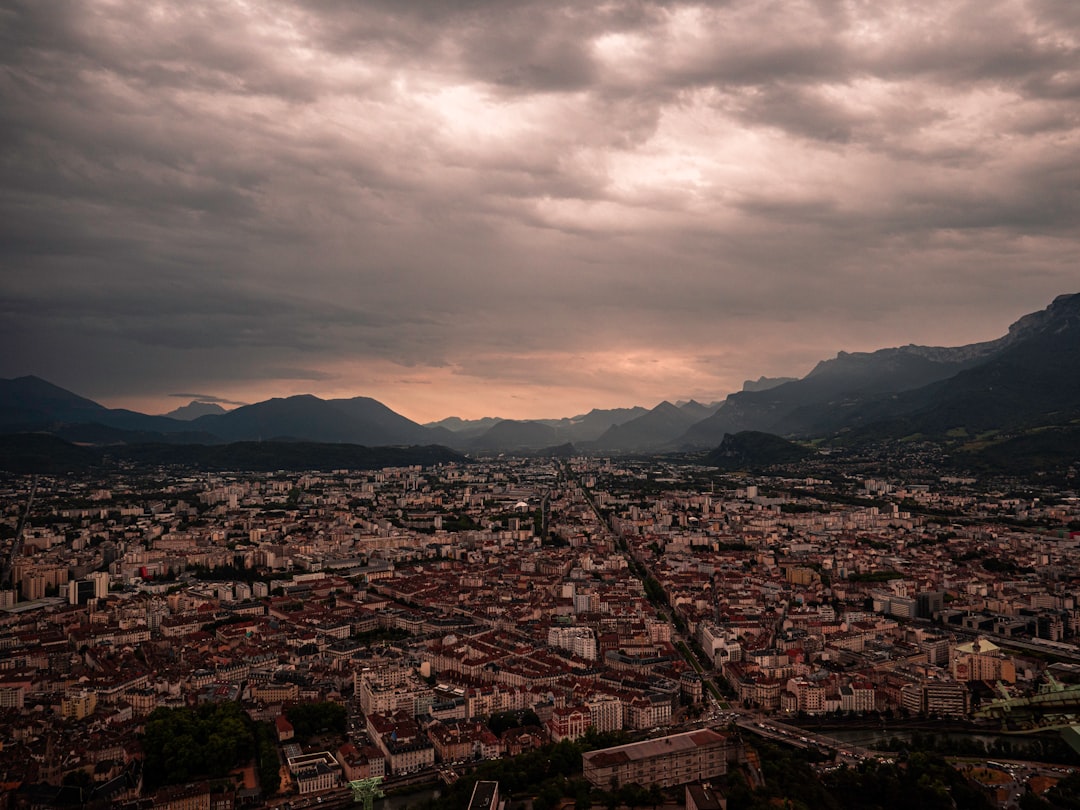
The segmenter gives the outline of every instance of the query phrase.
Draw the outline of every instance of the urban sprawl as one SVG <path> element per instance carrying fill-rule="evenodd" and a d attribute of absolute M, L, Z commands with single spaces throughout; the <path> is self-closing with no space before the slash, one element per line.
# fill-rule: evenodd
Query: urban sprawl
<path fill-rule="evenodd" d="M 909 480 L 732 475 L 653 460 L 507 458 L 431 468 L 272 474 L 129 471 L 100 479 L 8 477 L 0 500 L 4 580 L 0 597 L 0 784 L 9 807 L 70 785 L 107 807 L 294 805 L 352 796 L 345 784 L 382 777 L 381 787 L 453 781 L 484 760 L 515 756 L 554 742 L 622 732 L 615 744 L 582 755 L 583 777 L 600 790 L 628 782 L 667 789 L 704 781 L 753 762 L 750 741 L 763 739 L 827 754 L 820 768 L 891 755 L 880 738 L 851 732 L 919 718 L 1025 731 L 1048 725 L 1075 709 L 1070 688 L 1080 661 L 1080 531 L 1080 502 L 1068 492 L 1026 492 L 960 478 Z M 154 712 L 228 702 L 272 730 L 277 769 L 235 768 L 225 789 L 208 779 L 152 787 L 144 777 L 147 720 Z M 298 735 L 289 711 L 305 704 L 338 704 L 348 717 L 344 734 Z M 1029 776 L 1007 769 L 1012 790 Z M 847 736 L 814 723 L 830 718 Z M 493 723 L 506 715 L 530 722 Z"/>

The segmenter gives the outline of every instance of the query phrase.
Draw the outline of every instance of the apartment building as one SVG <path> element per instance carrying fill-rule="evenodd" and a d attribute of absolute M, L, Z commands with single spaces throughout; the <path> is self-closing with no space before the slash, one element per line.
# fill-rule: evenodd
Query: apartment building
<path fill-rule="evenodd" d="M 583 753 L 583 775 L 593 786 L 604 789 L 633 782 L 645 786 L 656 784 L 663 788 L 705 780 L 726 774 L 730 764 L 745 761 L 745 747 L 739 735 L 721 733 L 708 729 L 694 731 Z"/>

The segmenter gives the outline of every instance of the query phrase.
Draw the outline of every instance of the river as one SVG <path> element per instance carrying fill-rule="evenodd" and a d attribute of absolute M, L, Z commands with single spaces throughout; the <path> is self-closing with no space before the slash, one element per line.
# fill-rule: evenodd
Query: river
<path fill-rule="evenodd" d="M 437 799 L 442 795 L 439 788 L 426 788 L 413 792 L 394 795 L 385 797 L 374 802 L 374 810 L 408 810 L 408 808 L 418 807 L 433 799 Z"/>

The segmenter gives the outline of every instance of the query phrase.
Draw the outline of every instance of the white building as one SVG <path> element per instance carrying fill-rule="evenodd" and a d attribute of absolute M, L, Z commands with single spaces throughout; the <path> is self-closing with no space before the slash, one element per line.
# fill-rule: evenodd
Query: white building
<path fill-rule="evenodd" d="M 597 643 L 595 635 L 591 627 L 553 627 L 549 629 L 547 642 L 551 646 L 567 650 L 576 656 L 583 659 L 593 661 L 597 659 Z"/>

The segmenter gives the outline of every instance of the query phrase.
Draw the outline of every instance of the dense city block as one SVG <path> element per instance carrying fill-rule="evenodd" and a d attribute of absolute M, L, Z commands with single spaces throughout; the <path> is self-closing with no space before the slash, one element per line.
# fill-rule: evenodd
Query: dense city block
<path fill-rule="evenodd" d="M 367 788 L 388 791 L 438 784 L 443 806 L 462 806 L 499 763 L 540 756 L 534 781 L 515 781 L 509 797 L 550 807 L 566 796 L 579 805 L 701 804 L 729 794 L 734 806 L 752 806 L 784 781 L 768 762 L 788 757 L 833 798 L 859 779 L 907 778 L 921 769 L 970 792 L 972 806 L 1043 806 L 1076 764 L 1080 606 L 1080 502 L 1070 491 L 928 474 L 872 478 L 817 468 L 810 478 L 790 467 L 755 476 L 675 462 L 574 457 L 490 460 L 326 473 L 229 473 L 135 468 L 87 476 L 8 476 L 2 490 L 3 581 L 0 596 L 0 785 L 6 807 L 64 805 L 138 807 L 344 804 Z"/>

